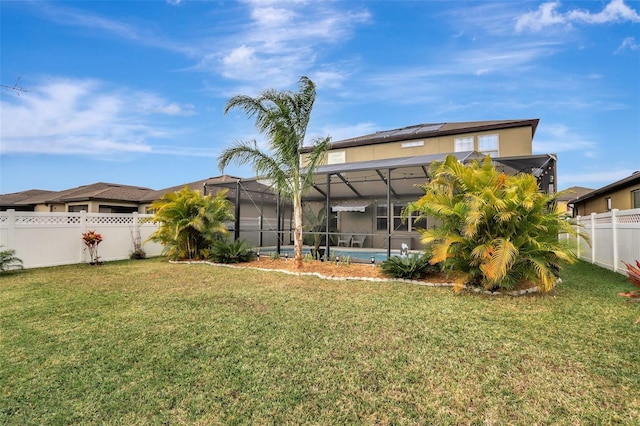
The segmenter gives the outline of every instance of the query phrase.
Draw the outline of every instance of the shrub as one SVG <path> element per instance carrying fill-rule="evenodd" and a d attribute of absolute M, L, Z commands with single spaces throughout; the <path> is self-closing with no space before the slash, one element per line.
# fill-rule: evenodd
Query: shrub
<path fill-rule="evenodd" d="M 215 197 L 210 195 L 204 196 L 198 191 L 185 186 L 182 190 L 167 194 L 159 200 L 151 204 L 155 214 L 152 221 L 159 223 L 159 229 L 150 236 L 149 240 L 160 243 L 164 245 L 164 253 L 172 259 L 196 259 L 207 258 L 209 254 L 208 249 L 215 241 L 224 237 L 228 232 L 225 222 L 233 219 L 231 212 L 231 203 L 226 198 L 227 190 L 218 192 Z"/>
<path fill-rule="evenodd" d="M 430 264 L 430 254 L 422 253 L 424 254 L 413 254 L 406 256 L 393 256 L 382 262 L 379 267 L 384 275 L 395 278 L 410 279 L 417 279 L 422 278 L 430 273 L 434 273 L 439 270 L 438 266 Z"/>
<path fill-rule="evenodd" d="M 256 258 L 256 254 L 246 240 L 238 240 L 231 242 L 224 240 L 219 240 L 212 244 L 210 257 L 215 262 L 228 264 L 231 263 L 240 263 L 252 261 Z"/>
<path fill-rule="evenodd" d="M 9 250 L 4 250 L 0 251 L 0 273 L 8 271 L 12 269 L 23 269 L 22 260 L 15 256 L 15 250 L 11 249 L 7 249 Z"/>
<path fill-rule="evenodd" d="M 482 162 L 475 161 L 468 165 L 461 164 L 454 156 L 448 156 L 444 162 L 432 164 L 429 174 L 431 181 L 421 187 L 427 192 L 422 198 L 408 206 L 404 213 L 405 217 L 416 211 L 420 213 L 420 217 L 436 217 L 442 224 L 434 229 L 420 231 L 423 243 L 431 243 L 433 256 L 431 262 L 443 262 L 444 270 L 456 276 L 456 290 L 460 290 L 464 284 L 478 285 L 486 289 L 508 289 L 523 281 L 532 281 L 543 291 L 551 290 L 555 286 L 562 263 L 574 263 L 577 258 L 575 250 L 567 241 L 559 241 L 559 233 L 573 235 L 580 234 L 555 207 L 555 200 L 564 193 L 546 194 L 539 190 L 535 176 L 528 174 L 508 176 L 493 167 L 489 156 Z M 588 235 L 581 234 L 588 242 Z"/>

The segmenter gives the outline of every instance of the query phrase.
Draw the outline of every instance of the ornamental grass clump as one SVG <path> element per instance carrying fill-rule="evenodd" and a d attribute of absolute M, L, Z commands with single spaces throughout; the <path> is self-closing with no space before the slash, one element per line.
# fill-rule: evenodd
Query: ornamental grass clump
<path fill-rule="evenodd" d="M 560 240 L 559 234 L 579 235 L 588 241 L 588 237 L 578 231 L 568 219 L 555 209 L 555 200 L 563 193 L 549 194 L 540 191 L 535 177 L 529 173 L 509 176 L 493 168 L 489 155 L 481 162 L 476 160 L 468 165 L 461 164 L 454 156 L 448 156 L 444 162 L 433 163 L 430 169 L 430 182 L 422 186 L 426 194 L 404 210 L 405 217 L 417 211 L 421 217 L 433 217 L 442 223 L 434 229 L 420 230 L 422 242 L 431 244 L 432 257 L 431 263 L 442 263 L 445 271 L 456 278 L 455 290 L 460 291 L 465 285 L 478 286 L 488 290 L 511 289 L 520 284 L 531 283 L 544 292 L 553 289 L 559 277 L 559 272 L 563 264 L 574 263 L 577 259 L 575 247 L 569 244 L 569 239 Z"/>
<path fill-rule="evenodd" d="M 430 264 L 430 254 L 422 253 L 424 254 L 412 254 L 404 256 L 393 256 L 382 262 L 379 267 L 382 273 L 386 276 L 394 278 L 407 279 L 417 279 L 422 278 L 431 273 L 439 272 L 438 266 Z"/>
<path fill-rule="evenodd" d="M 253 261 L 256 257 L 256 253 L 251 246 L 246 240 L 242 239 L 230 242 L 225 239 L 214 242 L 211 248 L 211 259 L 215 262 L 228 264 L 233 263 L 243 263 Z"/>

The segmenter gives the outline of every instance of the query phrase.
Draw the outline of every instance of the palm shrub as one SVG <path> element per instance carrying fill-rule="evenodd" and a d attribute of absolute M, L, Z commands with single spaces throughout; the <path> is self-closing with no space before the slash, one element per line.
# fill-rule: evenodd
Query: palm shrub
<path fill-rule="evenodd" d="M 312 256 L 314 256 L 316 260 L 320 260 L 320 255 L 319 250 L 324 237 L 323 233 L 326 229 L 326 206 L 322 206 L 316 214 L 310 205 L 306 204 L 304 209 L 303 222 L 303 230 L 311 234 L 303 235 L 303 241 L 305 244 L 314 246 Z"/>
<path fill-rule="evenodd" d="M 226 199 L 226 190 L 220 191 L 214 196 L 209 195 L 204 196 L 197 190 L 192 190 L 186 185 L 182 190 L 167 194 L 152 204 L 154 215 L 151 220 L 159 224 L 158 229 L 147 239 L 164 245 L 163 253 L 173 259 L 203 259 L 208 257 L 210 249 L 213 243 L 227 235 L 228 231 L 225 222 L 233 220 L 230 201 Z"/>
<path fill-rule="evenodd" d="M 539 190 L 535 177 L 529 174 L 509 176 L 497 171 L 492 165 L 490 157 L 463 166 L 454 156 L 448 156 L 444 162 L 433 163 L 430 168 L 431 181 L 422 186 L 426 194 L 417 201 L 410 204 L 403 214 L 407 215 L 418 211 L 421 217 L 430 216 L 440 220 L 441 226 L 434 229 L 420 231 L 422 242 L 431 244 L 432 254 L 431 263 L 442 262 L 444 270 L 456 276 L 456 290 L 460 290 L 465 284 L 477 285 L 487 289 L 509 289 L 524 281 L 534 282 L 543 292 L 554 288 L 562 264 L 575 262 L 577 258 L 575 249 L 568 241 L 559 241 L 559 234 L 577 235 L 578 231 L 565 217 L 554 208 L 556 198 L 563 193 L 547 194 Z"/>
<path fill-rule="evenodd" d="M 15 256 L 15 250 L 12 249 L 0 250 L 0 273 L 8 271 L 12 269 L 22 269 L 23 267 L 22 260 Z"/>
<path fill-rule="evenodd" d="M 228 264 L 231 263 L 240 263 L 252 261 L 256 258 L 256 254 L 246 240 L 238 240 L 229 242 L 225 239 L 216 241 L 212 244 L 211 251 L 211 259 L 215 262 Z"/>
<path fill-rule="evenodd" d="M 431 256 L 427 253 L 420 254 L 413 254 L 405 256 L 393 256 L 382 262 L 379 266 L 382 273 L 386 276 L 404 279 L 417 279 L 422 278 L 431 273 L 435 273 L 439 270 L 438 266 L 430 264 Z"/>

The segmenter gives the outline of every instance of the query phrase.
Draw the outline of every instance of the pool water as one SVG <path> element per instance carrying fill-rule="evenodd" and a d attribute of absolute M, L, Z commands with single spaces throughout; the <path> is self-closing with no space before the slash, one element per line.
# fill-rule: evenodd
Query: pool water
<path fill-rule="evenodd" d="M 354 249 L 342 247 L 331 247 L 330 252 L 332 257 L 335 256 L 349 256 L 353 262 L 362 263 L 370 263 L 373 255 L 376 264 L 387 260 L 387 255 L 386 250 L 364 249 Z M 260 256 L 268 256 L 276 251 L 276 247 L 264 247 L 259 250 Z M 283 257 L 287 255 L 291 258 L 293 257 L 293 248 L 289 246 L 287 247 L 282 247 L 280 251 L 280 256 Z M 311 253 L 311 252 L 309 247 L 303 247 L 303 256 Z M 400 256 L 400 250 L 391 250 L 391 256 Z"/>

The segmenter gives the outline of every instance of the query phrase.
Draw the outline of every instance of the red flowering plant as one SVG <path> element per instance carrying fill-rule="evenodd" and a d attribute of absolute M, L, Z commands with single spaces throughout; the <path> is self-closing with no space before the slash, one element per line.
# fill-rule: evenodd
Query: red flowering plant
<path fill-rule="evenodd" d="M 98 233 L 95 230 L 91 230 L 82 234 L 82 239 L 89 252 L 91 260 L 90 261 L 91 264 L 97 264 L 99 259 L 98 252 L 98 246 L 102 239 L 102 235 Z"/>

